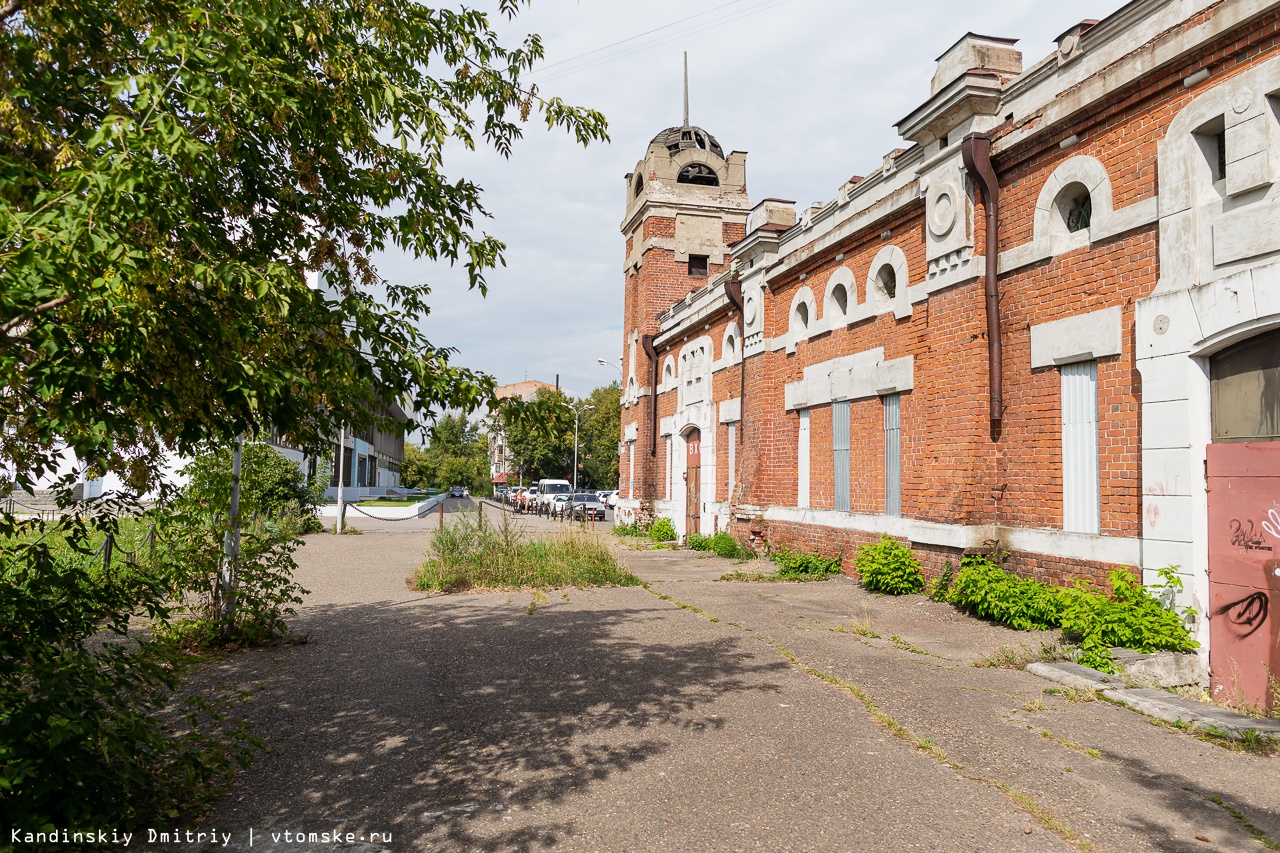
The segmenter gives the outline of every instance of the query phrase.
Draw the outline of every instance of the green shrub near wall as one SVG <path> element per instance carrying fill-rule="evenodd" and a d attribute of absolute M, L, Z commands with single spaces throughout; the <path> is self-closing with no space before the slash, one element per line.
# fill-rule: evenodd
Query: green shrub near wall
<path fill-rule="evenodd" d="M 862 586 L 868 590 L 896 595 L 920 593 L 924 587 L 924 578 L 920 564 L 908 547 L 887 535 L 883 535 L 879 541 L 859 546 L 855 556 L 855 569 L 860 574 Z"/>

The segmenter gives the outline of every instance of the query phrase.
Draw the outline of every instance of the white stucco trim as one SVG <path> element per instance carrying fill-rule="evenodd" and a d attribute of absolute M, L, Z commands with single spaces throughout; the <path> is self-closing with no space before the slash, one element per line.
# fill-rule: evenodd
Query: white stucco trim
<path fill-rule="evenodd" d="M 819 320 L 816 309 L 816 302 L 810 287 L 802 286 L 794 294 L 789 308 L 787 318 L 788 326 L 785 341 L 785 346 L 787 353 L 794 353 L 797 343 L 802 340 L 807 340 L 815 334 L 819 326 Z M 806 307 L 808 318 L 807 324 L 802 324 L 798 317 L 798 309 L 802 304 Z"/>
<path fill-rule="evenodd" d="M 784 388 L 784 409 L 788 411 L 829 403 L 835 400 L 850 400 L 910 391 L 914 386 L 914 355 L 886 361 L 881 347 L 825 361 L 806 367 L 801 380 L 787 384 Z"/>
<path fill-rule="evenodd" d="M 1031 326 L 1030 358 L 1033 369 L 1093 360 L 1120 354 L 1122 350 L 1122 313 L 1118 305 L 1104 309 Z"/>
<path fill-rule="evenodd" d="M 1141 556 L 1141 542 L 1138 538 L 1072 533 L 1054 529 L 1004 527 L 989 525 L 974 526 L 923 521 L 901 517 L 776 506 L 764 510 L 765 520 L 824 527 L 834 529 L 895 536 L 915 543 L 954 548 L 977 548 L 992 540 L 998 540 L 1002 546 L 1020 552 L 1109 564 L 1138 566 Z"/>

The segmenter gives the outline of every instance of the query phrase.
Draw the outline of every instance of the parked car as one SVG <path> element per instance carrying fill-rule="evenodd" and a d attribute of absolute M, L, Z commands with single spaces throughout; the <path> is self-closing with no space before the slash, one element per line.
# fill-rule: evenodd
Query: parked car
<path fill-rule="evenodd" d="M 545 512 L 550 518 L 563 519 L 568 517 L 571 507 L 571 496 L 567 494 L 556 494 L 551 496 L 545 505 Z"/>
<path fill-rule="evenodd" d="M 538 510 L 539 514 L 546 514 L 550 508 L 550 504 L 555 495 L 569 495 L 572 491 L 572 486 L 568 480 L 543 478 L 537 482 L 537 491 L 539 496 L 537 500 L 539 505 Z"/>
<path fill-rule="evenodd" d="M 580 493 L 572 495 L 571 502 L 573 519 L 577 520 L 604 521 L 606 516 L 606 510 L 604 505 L 594 493 Z"/>
<path fill-rule="evenodd" d="M 452 486 L 449 490 L 449 496 L 452 498 L 461 498 L 466 496 L 466 489 L 462 486 Z"/>

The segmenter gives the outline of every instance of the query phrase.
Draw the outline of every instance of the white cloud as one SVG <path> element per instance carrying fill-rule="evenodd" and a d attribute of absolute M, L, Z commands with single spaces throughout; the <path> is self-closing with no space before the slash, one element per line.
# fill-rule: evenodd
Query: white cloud
<path fill-rule="evenodd" d="M 488 298 L 467 290 L 461 272 L 387 253 L 379 270 L 392 281 L 432 283 L 435 308 L 424 325 L 434 343 L 458 348 L 458 363 L 490 372 L 502 383 L 561 376 L 562 385 L 578 396 L 617 377 L 596 358 L 619 358 L 622 344 L 623 178 L 643 155 L 650 138 L 681 120 L 681 52 L 689 51 L 691 122 L 712 132 L 726 150 L 748 150 L 748 188 L 752 198 L 783 197 L 805 204 L 832 199 L 845 179 L 878 168 L 885 153 L 903 144 L 892 125 L 926 99 L 936 57 L 967 32 L 1020 38 L 1026 68 L 1050 53 L 1053 37 L 1081 19 L 1109 15 L 1118 3 L 1076 5 L 1076 12 L 1042 0 L 990 0 L 981 4 L 957 4 L 940 0 L 903 0 L 888 4 L 818 0 L 742 0 L 682 26 L 755 9 L 755 13 L 597 67 L 557 77 L 542 85 L 543 92 L 603 111 L 610 123 L 611 143 L 580 148 L 566 134 L 531 125 L 509 161 L 489 151 L 451 153 L 446 166 L 455 177 L 465 175 L 485 188 L 484 203 L 494 217 L 481 228 L 507 242 L 507 267 L 490 272 Z M 517 20 L 500 25 L 512 40 L 532 31 L 543 34 L 547 64 L 561 61 L 677 20 L 725 5 L 723 0 L 647 0 L 643 4 L 600 0 L 536 0 Z M 595 56 L 603 57 L 644 44 L 639 39 Z M 575 66 L 567 63 L 539 75 L 549 78 Z"/>

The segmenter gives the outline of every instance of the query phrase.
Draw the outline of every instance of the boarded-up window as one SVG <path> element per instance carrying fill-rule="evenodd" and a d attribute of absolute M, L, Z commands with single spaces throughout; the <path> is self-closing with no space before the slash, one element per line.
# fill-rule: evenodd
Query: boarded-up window
<path fill-rule="evenodd" d="M 883 397 L 884 415 L 884 478 L 885 482 L 884 499 L 886 515 L 901 516 L 901 457 L 900 426 L 900 394 L 888 394 Z"/>
<path fill-rule="evenodd" d="M 799 411 L 799 423 L 797 457 L 798 464 L 797 473 L 797 508 L 807 508 L 810 504 L 810 459 L 809 455 L 810 435 L 810 413 L 808 409 Z"/>
<path fill-rule="evenodd" d="M 1086 361 L 1061 366 L 1063 482 L 1063 529 L 1070 532 L 1099 533 L 1098 419 L 1097 414 L 1097 361 Z"/>
<path fill-rule="evenodd" d="M 836 511 L 850 512 L 850 401 L 839 401 L 832 404 L 832 439 L 834 463 L 834 501 Z"/>
<path fill-rule="evenodd" d="M 1211 393 L 1213 436 L 1214 442 L 1280 440 L 1280 331 L 1273 331 L 1246 341 L 1218 354 L 1211 359 Z"/>

